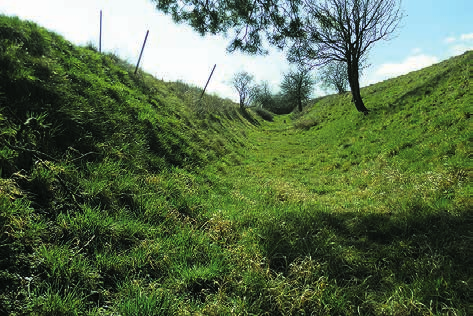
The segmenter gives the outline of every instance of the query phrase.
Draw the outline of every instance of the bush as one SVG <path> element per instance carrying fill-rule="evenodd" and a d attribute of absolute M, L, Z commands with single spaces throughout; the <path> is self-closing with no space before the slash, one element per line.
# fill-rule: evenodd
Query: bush
<path fill-rule="evenodd" d="M 267 121 L 272 122 L 274 118 L 274 114 L 269 111 L 263 108 L 255 108 L 254 110 L 258 116 L 259 116 L 263 119 Z"/>
<path fill-rule="evenodd" d="M 288 114 L 292 112 L 294 108 L 294 103 L 289 100 L 288 98 L 281 94 L 278 94 L 273 96 L 272 100 L 273 101 L 263 105 L 263 108 L 270 111 L 275 114 L 280 115 Z"/>
<path fill-rule="evenodd" d="M 298 129 L 308 130 L 314 126 L 318 125 L 319 123 L 318 119 L 314 118 L 306 118 L 304 117 L 300 119 L 296 121 L 295 120 L 294 126 L 297 130 Z"/>

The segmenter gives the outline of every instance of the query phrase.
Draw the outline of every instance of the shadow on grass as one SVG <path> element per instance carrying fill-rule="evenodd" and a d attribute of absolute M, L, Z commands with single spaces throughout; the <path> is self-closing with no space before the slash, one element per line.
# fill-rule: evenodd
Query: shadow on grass
<path fill-rule="evenodd" d="M 386 301 L 390 294 L 404 287 L 416 292 L 421 303 L 439 311 L 445 306 L 460 308 L 472 303 L 469 286 L 473 280 L 473 258 L 470 244 L 473 237 L 473 213 L 464 212 L 462 216 L 452 216 L 445 212 L 427 215 L 417 206 L 413 206 L 404 215 L 372 214 L 362 214 L 353 212 L 341 213 L 330 213 L 322 211 L 312 211 L 284 215 L 277 219 L 261 223 L 260 230 L 264 254 L 268 259 L 271 271 L 297 281 L 294 275 L 295 265 L 308 258 L 323 267 L 319 273 L 345 292 L 353 303 L 363 305 L 362 295 L 369 292 L 376 293 L 378 301 Z"/>
<path fill-rule="evenodd" d="M 260 124 L 260 122 L 252 116 L 251 115 L 245 108 L 240 108 L 239 111 L 242 116 L 251 124 L 255 126 L 259 126 Z"/>
<path fill-rule="evenodd" d="M 9 315 L 9 311 L 17 309 L 21 311 L 22 305 L 21 298 L 27 295 L 24 284 L 27 277 L 31 276 L 32 272 L 30 260 L 33 252 L 30 246 L 25 245 L 20 242 L 13 241 L 5 236 L 7 234 L 0 234 L 0 315 Z M 0 227 L 4 227 L 1 224 L 0 222 Z"/>

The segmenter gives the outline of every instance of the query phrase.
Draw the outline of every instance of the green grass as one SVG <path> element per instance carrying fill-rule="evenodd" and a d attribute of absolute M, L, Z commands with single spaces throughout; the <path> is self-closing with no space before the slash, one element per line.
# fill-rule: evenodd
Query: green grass
<path fill-rule="evenodd" d="M 141 72 L 133 76 L 134 67 L 109 54 L 99 54 L 91 48 L 78 47 L 32 23 L 0 15 L 0 314 L 17 315 L 452 315 L 470 315 L 473 311 L 472 293 L 473 215 L 471 211 L 471 106 L 473 98 L 470 88 L 473 53 L 469 52 L 420 71 L 361 89 L 365 104 L 372 110 L 368 116 L 357 114 L 348 95 L 321 97 L 299 115 L 274 116 L 272 122 L 257 118 L 256 112 L 241 113 L 233 102 L 208 95 L 198 102 L 200 90 L 180 82 L 166 83 Z"/>

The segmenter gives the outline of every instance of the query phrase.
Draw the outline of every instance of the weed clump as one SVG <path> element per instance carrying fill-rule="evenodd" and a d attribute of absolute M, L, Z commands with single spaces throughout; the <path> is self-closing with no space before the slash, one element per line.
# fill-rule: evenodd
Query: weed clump
<path fill-rule="evenodd" d="M 305 130 L 309 130 L 313 127 L 317 126 L 319 124 L 319 120 L 317 118 L 309 117 L 302 117 L 298 119 L 293 123 L 294 128 L 299 129 Z"/>

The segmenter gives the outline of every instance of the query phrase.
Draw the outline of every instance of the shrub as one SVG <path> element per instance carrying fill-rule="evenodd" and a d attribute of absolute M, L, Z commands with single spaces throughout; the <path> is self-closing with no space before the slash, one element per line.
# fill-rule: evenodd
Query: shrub
<path fill-rule="evenodd" d="M 274 118 L 274 114 L 269 111 L 263 108 L 255 108 L 254 110 L 258 116 L 259 116 L 263 119 L 267 121 L 268 121 L 272 122 Z"/>
<path fill-rule="evenodd" d="M 319 120 L 315 118 L 310 118 L 312 117 L 306 118 L 304 117 L 294 122 L 294 127 L 297 129 L 309 130 L 311 128 L 319 124 Z"/>

